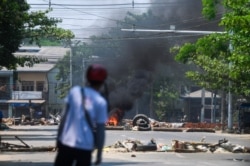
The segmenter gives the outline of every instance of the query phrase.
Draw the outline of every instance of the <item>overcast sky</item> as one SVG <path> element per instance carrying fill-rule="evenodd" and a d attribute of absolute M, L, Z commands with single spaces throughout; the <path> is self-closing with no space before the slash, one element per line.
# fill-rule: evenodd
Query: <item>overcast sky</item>
<path fill-rule="evenodd" d="M 45 10 L 49 8 L 49 6 L 54 10 L 48 15 L 56 18 L 62 19 L 62 23 L 58 24 L 61 28 L 72 30 L 76 37 L 77 38 L 82 40 L 87 39 L 92 35 L 98 35 L 102 32 L 106 32 L 110 30 L 110 28 L 116 26 L 116 21 L 122 20 L 128 11 L 139 15 L 145 12 L 149 9 L 153 10 L 154 14 L 162 16 L 166 20 L 161 24 L 176 25 L 176 29 L 189 30 L 216 30 L 213 25 L 216 25 L 217 20 L 209 22 L 204 23 L 201 14 L 201 0 L 70 0 L 26 0 L 31 6 L 31 10 Z M 160 28 L 160 25 L 151 25 L 150 28 L 155 29 Z"/>
<path fill-rule="evenodd" d="M 115 26 L 116 21 L 123 18 L 128 10 L 134 13 L 140 14 L 146 11 L 150 5 L 150 0 L 135 0 L 134 9 L 132 5 L 132 0 L 70 0 L 72 1 L 64 0 L 51 0 L 51 7 L 53 10 L 49 16 L 62 19 L 63 22 L 58 26 L 71 30 L 75 33 L 76 37 L 87 37 L 97 32 L 104 31 L 108 31 L 110 27 Z M 45 10 L 49 8 L 49 4 L 50 0 L 26 0 L 31 6 L 31 10 Z"/>

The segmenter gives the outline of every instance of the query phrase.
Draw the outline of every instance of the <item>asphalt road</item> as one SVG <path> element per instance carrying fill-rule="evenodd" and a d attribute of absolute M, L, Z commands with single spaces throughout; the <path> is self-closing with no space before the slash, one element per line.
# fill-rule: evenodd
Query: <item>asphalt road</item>
<path fill-rule="evenodd" d="M 164 152 L 121 152 L 105 150 L 103 157 L 103 166 L 119 165 L 124 166 L 130 166 L 134 165 L 139 166 L 146 165 L 163 166 L 161 165 L 181 166 L 185 165 L 190 166 L 190 165 L 197 166 L 195 165 L 214 166 L 223 165 L 232 166 L 250 166 L 250 153 L 233 153 L 229 152 L 215 153 L 208 152 L 202 153 L 186 153 Z M 205 141 L 209 143 L 217 143 L 219 139 L 227 138 L 232 144 L 236 144 L 249 147 L 250 145 L 250 135 L 246 134 L 238 135 L 218 132 L 214 133 L 196 132 L 170 132 L 148 131 L 136 131 L 114 130 L 107 130 L 106 146 L 112 145 L 118 141 L 122 141 L 127 139 L 138 140 L 144 143 L 149 142 L 153 137 L 157 143 L 171 145 L 172 139 L 177 139 L 183 141 L 190 141 L 199 142 L 201 138 L 205 138 Z M 17 126 L 14 131 L 1 131 L 0 135 L 4 135 L 1 141 L 16 144 L 21 144 L 19 140 L 13 139 L 16 134 L 27 144 L 34 147 L 47 146 L 54 146 L 57 129 L 57 126 Z M 0 152 L 0 166 L 52 166 L 56 152 Z"/>

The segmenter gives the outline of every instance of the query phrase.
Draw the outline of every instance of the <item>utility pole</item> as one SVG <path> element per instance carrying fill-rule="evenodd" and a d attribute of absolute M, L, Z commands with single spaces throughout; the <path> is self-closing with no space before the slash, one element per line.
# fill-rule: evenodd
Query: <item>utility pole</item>
<path fill-rule="evenodd" d="M 70 49 L 70 79 L 69 77 L 70 81 L 70 88 L 71 88 L 73 84 L 72 81 L 73 83 L 72 79 L 73 81 L 73 76 L 72 63 L 72 59 L 74 51 L 74 49 L 73 51 L 74 47 L 76 47 L 80 42 L 81 41 L 77 41 L 72 43 L 71 39 L 68 44 L 68 45 Z"/>
<path fill-rule="evenodd" d="M 49 9 L 51 9 L 51 0 L 49 0 Z"/>
<path fill-rule="evenodd" d="M 201 95 L 202 99 L 201 100 L 201 106 L 202 104 L 201 113 L 200 122 L 204 122 L 205 118 L 204 119 L 205 115 L 205 88 L 202 88 Z"/>
<path fill-rule="evenodd" d="M 70 89 L 72 86 L 72 47 L 70 44 Z"/>

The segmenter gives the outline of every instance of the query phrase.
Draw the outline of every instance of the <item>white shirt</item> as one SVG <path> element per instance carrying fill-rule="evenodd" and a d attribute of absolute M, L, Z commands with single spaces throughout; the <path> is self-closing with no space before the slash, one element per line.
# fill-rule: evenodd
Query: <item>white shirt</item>
<path fill-rule="evenodd" d="M 94 148 L 93 135 L 91 130 L 85 117 L 85 113 L 83 109 L 82 101 L 81 86 L 74 86 L 70 91 L 68 95 L 65 99 L 66 103 L 70 105 L 65 121 L 63 129 L 61 134 L 59 137 L 60 142 L 65 145 L 76 148 L 87 150 L 91 150 Z M 98 123 L 106 123 L 108 117 L 107 112 L 107 103 L 103 96 L 101 96 L 99 92 L 89 87 L 84 87 L 85 97 L 85 107 L 89 114 L 93 123 L 93 124 Z"/>

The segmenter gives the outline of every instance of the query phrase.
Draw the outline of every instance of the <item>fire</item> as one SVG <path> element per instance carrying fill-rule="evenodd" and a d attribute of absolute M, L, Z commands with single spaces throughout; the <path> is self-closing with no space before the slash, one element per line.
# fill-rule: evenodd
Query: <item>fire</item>
<path fill-rule="evenodd" d="M 118 120 L 115 116 L 111 116 L 108 121 L 107 125 L 117 126 L 118 122 Z"/>
<path fill-rule="evenodd" d="M 106 125 L 111 126 L 117 126 L 121 120 L 124 115 L 124 111 L 120 110 L 122 109 L 115 108 L 117 109 L 113 109 L 109 114 L 109 120 L 108 120 Z"/>

